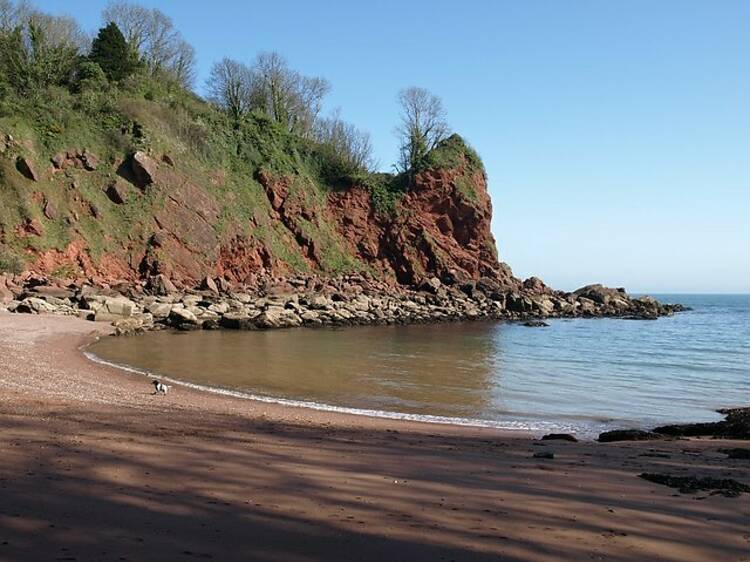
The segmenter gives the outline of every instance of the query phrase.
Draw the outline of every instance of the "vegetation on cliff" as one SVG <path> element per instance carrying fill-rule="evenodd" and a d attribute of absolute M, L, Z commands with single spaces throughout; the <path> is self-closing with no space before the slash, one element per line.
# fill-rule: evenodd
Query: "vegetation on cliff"
<path fill-rule="evenodd" d="M 375 172 L 369 135 L 342 120 L 338 113 L 321 117 L 322 100 L 331 87 L 324 79 L 299 75 L 276 53 L 260 53 L 250 66 L 227 58 L 215 64 L 207 85 L 208 101 L 192 92 L 195 53 L 163 13 L 122 2 L 111 3 L 103 15 L 104 23 L 92 43 L 74 20 L 46 15 L 7 0 L 0 0 L 0 270 L 16 272 L 26 266 L 47 275 L 132 280 L 162 273 L 178 281 L 216 275 L 247 283 L 256 275 L 313 272 L 329 275 L 358 270 L 415 283 L 417 277 L 456 267 L 474 277 L 498 265 L 475 253 L 456 264 L 446 255 L 417 256 L 409 274 L 399 273 L 402 258 L 388 253 L 408 250 L 409 240 L 447 249 L 451 244 L 424 241 L 444 236 L 465 247 L 465 242 L 495 248 L 489 232 L 489 203 L 480 159 L 457 135 L 449 136 L 439 98 L 414 87 L 403 91 L 402 156 L 395 174 Z M 442 187 L 439 213 L 432 198 L 415 198 L 402 206 L 405 196 L 435 182 Z M 354 210 L 363 216 L 356 242 L 350 236 Z M 477 216 L 482 216 L 477 224 L 457 224 Z M 420 212 L 428 216 L 412 220 Z"/>

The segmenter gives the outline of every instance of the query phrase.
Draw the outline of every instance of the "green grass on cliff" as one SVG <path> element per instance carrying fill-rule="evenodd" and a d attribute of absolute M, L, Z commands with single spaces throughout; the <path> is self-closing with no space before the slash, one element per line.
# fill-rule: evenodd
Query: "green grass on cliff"
<path fill-rule="evenodd" d="M 19 96 L 8 89 L 0 89 L 0 135 L 11 134 L 16 141 L 0 157 L 0 271 L 19 270 L 30 251 L 63 250 L 74 239 L 83 239 L 94 261 L 113 251 L 127 252 L 150 237 L 151 222 L 169 195 L 161 190 L 139 190 L 132 186 L 124 204 L 116 206 L 105 193 L 106 187 L 117 179 L 124 162 L 136 149 L 149 152 L 158 158 L 167 154 L 174 162 L 176 173 L 193 183 L 218 205 L 218 218 L 212 225 L 220 241 L 241 235 L 264 244 L 275 257 L 294 271 L 308 271 L 311 266 L 292 233 L 275 219 L 266 194 L 258 179 L 261 171 L 274 177 L 287 176 L 294 178 L 290 195 L 312 212 L 312 218 L 300 218 L 299 226 L 317 248 L 321 273 L 336 274 L 367 269 L 347 249 L 347 243 L 325 219 L 326 197 L 332 191 L 358 184 L 369 189 L 376 212 L 387 218 L 399 213 L 398 202 L 408 188 L 406 176 L 347 169 L 340 157 L 314 142 L 295 135 L 265 115 L 252 113 L 237 126 L 222 112 L 181 87 L 138 74 L 117 85 L 101 82 L 69 88 L 56 86 L 41 89 L 30 97 Z M 471 200 L 471 183 L 460 179 L 483 168 L 477 154 L 454 134 L 427 155 L 419 169 L 452 168 L 463 170 L 457 184 Z M 50 158 L 61 152 L 83 148 L 97 155 L 100 165 L 92 172 L 74 169 L 52 172 Z M 34 182 L 21 176 L 14 166 L 17 156 L 30 159 L 42 179 Z M 30 220 L 41 225 L 42 236 L 26 235 L 21 227 Z M 45 207 L 55 210 L 45 214 Z"/>

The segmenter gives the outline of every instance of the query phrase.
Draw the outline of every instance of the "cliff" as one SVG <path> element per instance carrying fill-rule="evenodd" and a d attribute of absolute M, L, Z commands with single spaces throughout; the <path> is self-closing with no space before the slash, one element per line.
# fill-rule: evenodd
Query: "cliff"
<path fill-rule="evenodd" d="M 358 271 L 392 283 L 415 286 L 431 278 L 461 282 L 487 277 L 517 286 L 508 267 L 499 262 L 490 228 L 491 205 L 481 160 L 456 134 L 432 151 L 411 179 L 381 174 L 331 178 L 314 144 L 294 137 L 263 116 L 254 116 L 241 132 L 233 133 L 212 108 L 194 98 L 156 101 L 121 93 L 104 119 L 75 106 L 61 107 L 52 127 L 45 116 L 24 109 L 0 119 L 0 268 L 95 284 L 135 283 L 162 274 L 178 286 L 192 287 L 205 277 L 220 278 L 232 284 L 254 285 L 264 278 L 302 274 L 329 277 Z"/>
<path fill-rule="evenodd" d="M 654 318 L 680 309 L 646 298 L 632 299 L 622 290 L 591 285 L 572 293 L 551 290 L 539 279 L 516 280 L 508 266 L 499 260 L 490 227 L 492 210 L 484 168 L 478 155 L 456 134 L 444 140 L 407 173 L 396 175 L 347 170 L 336 155 L 310 140 L 296 136 L 262 114 L 253 114 L 236 127 L 227 121 L 226 115 L 185 91 L 142 89 L 113 89 L 93 101 L 62 91 L 47 91 L 43 100 L 0 100 L 0 307 L 17 312 L 53 312 L 118 322 L 122 332 L 165 324 L 186 329 L 219 327 L 238 328 L 428 322 L 485 318 L 517 319 L 562 316 L 609 316 Z"/>

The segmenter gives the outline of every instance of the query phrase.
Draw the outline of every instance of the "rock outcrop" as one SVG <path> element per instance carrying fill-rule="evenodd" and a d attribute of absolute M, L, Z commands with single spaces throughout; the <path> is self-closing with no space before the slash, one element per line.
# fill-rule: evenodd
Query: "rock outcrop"
<path fill-rule="evenodd" d="M 409 176 L 376 175 L 329 185 L 299 150 L 310 148 L 260 120 L 248 154 L 231 166 L 216 162 L 189 161 L 149 148 L 125 152 L 112 143 L 101 161 L 90 148 L 54 152 L 50 174 L 39 175 L 28 154 L 40 154 L 33 144 L 1 133 L 0 173 L 12 188 L 0 192 L 0 251 L 13 253 L 14 263 L 22 263 L 26 272 L 0 287 L 3 306 L 16 312 L 77 314 L 93 320 L 116 322 L 120 333 L 154 327 L 260 329 L 300 326 L 433 322 L 495 318 L 526 321 L 528 326 L 544 326 L 543 318 L 602 316 L 649 319 L 680 310 L 645 297 L 632 299 L 624 291 L 591 284 L 572 293 L 552 290 L 536 277 L 520 281 L 499 258 L 491 229 L 492 206 L 483 165 L 474 151 L 456 134 L 441 142 Z M 145 144 L 141 126 L 133 143 Z"/>

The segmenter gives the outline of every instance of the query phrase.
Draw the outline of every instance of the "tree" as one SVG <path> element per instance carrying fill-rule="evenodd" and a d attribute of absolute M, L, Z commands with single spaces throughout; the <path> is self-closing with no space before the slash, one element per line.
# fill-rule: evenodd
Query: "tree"
<path fill-rule="evenodd" d="M 110 80 L 119 81 L 133 73 L 137 69 L 137 64 L 124 36 L 117 25 L 112 22 L 99 30 L 97 37 L 93 41 L 89 59 L 99 65 Z"/>
<path fill-rule="evenodd" d="M 89 51 L 91 44 L 91 39 L 89 35 L 83 31 L 76 20 L 67 16 L 54 16 L 37 11 L 33 11 L 28 17 L 29 21 L 33 23 L 37 28 L 43 32 L 47 46 L 53 48 L 60 48 L 74 51 L 76 55 L 82 55 Z"/>
<path fill-rule="evenodd" d="M 410 87 L 399 92 L 398 99 L 401 106 L 401 122 L 396 131 L 400 139 L 400 154 L 397 169 L 402 172 L 408 172 L 418 166 L 426 154 L 440 142 L 448 136 L 450 130 L 445 119 L 445 112 L 440 98 L 432 94 L 426 89 L 415 87 Z"/>
<path fill-rule="evenodd" d="M 254 109 L 259 109 L 284 126 L 290 131 L 307 137 L 313 130 L 315 122 L 322 108 L 322 100 L 330 90 L 330 84 L 323 78 L 303 76 L 289 68 L 285 59 L 276 52 L 263 52 L 258 55 L 252 69 L 255 79 L 253 83 L 252 104 Z"/>
<path fill-rule="evenodd" d="M 195 51 L 183 38 L 179 31 L 175 29 L 172 19 L 158 9 L 149 9 L 139 5 L 123 1 L 113 1 L 104 9 L 103 20 L 116 23 L 123 33 L 129 46 L 153 76 L 166 76 L 175 80 L 185 87 L 191 86 L 195 76 Z"/>
<path fill-rule="evenodd" d="M 251 98 L 253 90 L 253 73 L 249 67 L 233 59 L 225 58 L 213 65 L 206 84 L 209 95 L 209 99 L 228 113 L 237 126 L 251 108 Z"/>
<path fill-rule="evenodd" d="M 45 28 L 33 14 L 25 25 L 18 25 L 11 31 L 0 32 L 0 74 L 7 85 L 26 96 L 35 96 L 43 89 L 52 85 L 65 85 L 70 83 L 78 57 L 77 47 L 62 39 L 51 43 L 46 33 Z"/>
<path fill-rule="evenodd" d="M 9 33 L 18 27 L 24 27 L 28 22 L 33 12 L 29 4 L 23 1 L 15 3 L 11 0 L 0 0 L 0 33 Z"/>
<path fill-rule="evenodd" d="M 190 44 L 185 41 L 180 41 L 177 46 L 172 65 L 172 71 L 176 80 L 184 87 L 189 89 L 193 87 L 196 76 L 196 61 L 195 50 Z"/>
<path fill-rule="evenodd" d="M 329 118 L 318 119 L 314 132 L 315 139 L 322 145 L 338 160 L 343 164 L 343 173 L 354 173 L 360 171 L 370 172 L 376 167 L 372 153 L 372 146 L 369 132 L 360 130 L 353 125 L 344 121 L 340 117 L 340 112 L 337 108 Z"/>

